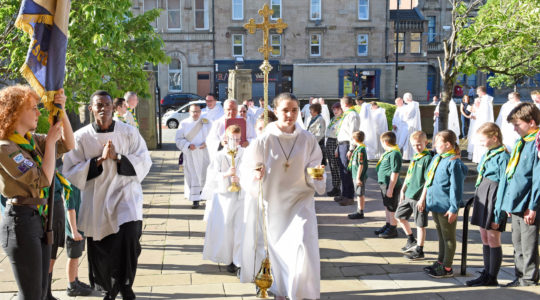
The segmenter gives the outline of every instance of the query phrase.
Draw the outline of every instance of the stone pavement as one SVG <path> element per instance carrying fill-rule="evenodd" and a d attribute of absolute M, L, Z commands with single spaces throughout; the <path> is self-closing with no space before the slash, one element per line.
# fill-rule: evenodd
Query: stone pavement
<path fill-rule="evenodd" d="M 371 177 L 367 184 L 366 218 L 358 221 L 348 220 L 345 215 L 354 210 L 353 206 L 341 207 L 328 197 L 316 197 L 316 209 L 318 214 L 321 263 L 321 299 L 476 299 L 480 297 L 492 299 L 540 299 L 540 287 L 518 288 L 464 288 L 463 281 L 471 279 L 482 264 L 481 244 L 475 227 L 469 233 L 468 276 L 459 276 L 462 243 L 458 243 L 454 266 L 455 278 L 435 280 L 424 274 L 421 268 L 436 259 L 437 244 L 434 223 L 430 221 L 425 249 L 427 257 L 425 261 L 410 262 L 403 257 L 399 250 L 406 241 L 401 231 L 398 239 L 385 240 L 375 237 L 373 231 L 384 224 L 384 214 L 374 174 L 370 173 Z M 141 255 L 134 289 L 139 299 L 254 299 L 254 284 L 243 284 L 233 275 L 226 272 L 225 266 L 202 260 L 205 224 L 202 220 L 204 209 L 192 210 L 189 202 L 183 199 L 183 178 L 177 167 L 178 152 L 172 144 L 164 144 L 164 150 L 152 152 L 153 166 L 144 183 L 144 229 L 141 242 L 143 250 Z M 0 250 L 0 299 L 15 299 L 17 289 L 7 257 Z M 66 256 L 62 250 L 55 268 L 53 287 L 54 295 L 60 299 L 73 299 L 65 294 L 66 282 L 65 272 Z M 503 250 L 504 254 L 503 269 L 499 277 L 502 283 L 507 282 L 513 277 L 511 235 L 507 232 L 503 236 Z M 87 282 L 87 264 L 85 255 L 81 260 L 79 272 L 82 281 Z M 103 299 L 98 293 L 91 297 L 78 297 L 77 299 Z M 458 241 L 462 234 L 461 216 L 458 228 Z M 469 196 L 472 189 L 469 184 Z"/>

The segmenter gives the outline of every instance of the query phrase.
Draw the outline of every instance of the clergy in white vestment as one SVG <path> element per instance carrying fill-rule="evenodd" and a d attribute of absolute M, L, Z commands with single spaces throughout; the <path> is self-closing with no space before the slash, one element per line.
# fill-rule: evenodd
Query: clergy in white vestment
<path fill-rule="evenodd" d="M 312 179 L 307 172 L 307 168 L 319 166 L 322 156 L 318 143 L 313 135 L 295 125 L 299 108 L 299 102 L 292 94 L 282 93 L 274 99 L 278 121 L 268 124 L 263 134 L 254 141 L 252 147 L 247 148 L 242 162 L 241 181 L 242 185 L 254 200 L 260 196 L 259 183 L 262 187 L 263 202 L 267 210 L 266 216 L 269 256 L 274 281 L 270 291 L 279 299 L 287 299 L 295 300 L 320 298 L 320 264 L 317 223 L 315 208 L 314 193 L 324 194 L 327 176 L 319 180 Z M 257 255 L 253 266 L 253 256 L 250 263 L 242 266 L 241 273 L 247 272 L 240 277 L 253 280 L 263 258 Z M 246 224 L 246 229 L 253 228 L 250 232 L 246 232 L 244 243 L 252 243 L 244 246 L 244 249 L 252 249 L 261 244 L 254 242 L 261 238 L 261 232 L 257 230 L 259 237 L 254 239 L 255 224 Z M 254 253 L 261 253 L 261 251 L 251 251 Z"/>
<path fill-rule="evenodd" d="M 487 152 L 487 148 L 481 145 L 476 137 L 476 132 L 478 128 L 487 122 L 494 122 L 493 107 L 493 97 L 487 94 L 485 86 L 478 86 L 477 89 L 477 93 L 479 97 L 475 99 L 474 108 L 471 118 L 471 121 L 469 129 L 468 146 L 468 158 L 475 163 L 479 163 L 483 155 Z"/>
<path fill-rule="evenodd" d="M 319 104 L 321 104 L 321 109 L 322 107 L 321 114 L 322 116 L 325 121 L 325 124 L 330 124 L 330 119 L 331 121 L 330 115 L 329 108 L 328 110 L 328 105 L 325 104 L 325 102 L 324 98 L 319 98 Z"/>
<path fill-rule="evenodd" d="M 502 134 L 502 140 L 508 152 L 511 153 L 516 142 L 516 140 L 520 138 L 520 136 L 514 129 L 514 125 L 506 120 L 509 114 L 521 101 L 521 95 L 517 92 L 512 92 L 508 94 L 508 101 L 502 105 L 497 119 L 495 123 L 498 125 L 501 130 Z"/>
<path fill-rule="evenodd" d="M 218 103 L 214 94 L 210 93 L 206 96 L 206 106 L 202 111 L 203 117 L 213 122 L 218 119 L 222 117 L 224 114 L 224 110 L 220 103 Z"/>
<path fill-rule="evenodd" d="M 422 130 L 421 125 L 421 117 L 419 107 L 419 103 L 413 100 L 412 94 L 407 92 L 403 96 L 404 101 L 406 104 L 406 108 L 405 121 L 408 127 L 408 136 L 410 136 L 413 132 Z M 408 137 L 403 150 L 403 160 L 411 160 L 415 153 Z"/>
<path fill-rule="evenodd" d="M 143 195 L 141 183 L 150 170 L 152 162 L 144 140 L 135 127 L 112 120 L 113 108 L 111 96 L 106 91 L 96 91 L 91 98 L 90 110 L 96 121 L 80 129 L 75 134 L 75 148 L 64 156 L 63 172 L 69 181 L 81 190 L 81 201 L 77 224 L 79 229 L 84 232 L 88 242 L 88 255 L 93 277 L 91 281 L 102 287 L 107 292 L 106 299 L 114 299 L 120 291 L 124 299 L 136 299 L 132 287 L 137 267 L 137 262 L 141 249 L 139 240 L 142 232 L 143 204 Z"/>
<path fill-rule="evenodd" d="M 533 90 L 531 93 L 531 98 L 534 104 L 540 109 L 540 90 Z"/>
<path fill-rule="evenodd" d="M 192 104 L 189 108 L 190 117 L 182 121 L 179 125 L 176 135 L 175 140 L 177 148 L 183 153 L 184 163 L 184 197 L 193 203 L 192 209 L 198 208 L 201 197 L 201 193 L 205 183 L 207 169 L 210 162 L 208 151 L 206 144 L 206 139 L 211 127 L 211 122 L 207 119 L 201 116 L 201 109 L 199 104 Z"/>
<path fill-rule="evenodd" d="M 303 107 L 300 114 L 301 114 L 301 118 L 303 119 L 303 128 L 307 128 L 308 125 L 310 120 L 311 120 L 311 115 L 309 109 L 311 104 L 318 102 L 318 99 L 313 97 L 310 97 L 309 102 L 303 106 Z"/>
<path fill-rule="evenodd" d="M 137 125 L 131 113 L 128 109 L 127 103 L 126 102 L 124 98 L 115 98 L 113 102 L 114 109 L 115 111 L 113 116 L 113 120 L 118 121 L 120 121 L 130 125 L 136 127 Z"/>
<path fill-rule="evenodd" d="M 239 176 L 238 167 L 241 163 L 244 149 L 238 145 L 241 141 L 241 128 L 237 125 L 232 125 L 227 128 L 226 133 L 227 145 L 214 156 L 208 169 L 207 188 L 212 188 L 214 192 L 206 207 L 204 219 L 207 223 L 203 253 L 203 259 L 210 260 L 216 263 L 228 265 L 227 270 L 234 274 L 241 265 L 242 247 L 244 225 L 243 221 L 244 207 L 244 187 L 239 184 Z M 229 187 L 234 183 L 240 186 L 240 191 L 229 191 Z M 229 153 L 230 150 L 237 150 L 233 165 L 232 157 Z"/>
<path fill-rule="evenodd" d="M 388 124 L 386 116 L 386 112 L 384 108 L 379 107 L 376 101 L 372 101 L 370 105 L 370 123 L 371 131 L 375 133 L 376 139 L 374 142 L 369 141 L 374 145 L 369 149 L 365 139 L 364 142 L 366 144 L 366 148 L 368 159 L 379 159 L 385 151 L 381 144 L 379 140 L 381 135 L 388 130 Z"/>
<path fill-rule="evenodd" d="M 403 150 L 406 145 L 408 138 L 408 126 L 406 120 L 407 107 L 405 106 L 402 97 L 395 98 L 396 109 L 392 121 L 392 130 L 396 135 L 396 141 L 398 146 L 403 153 Z"/>
<path fill-rule="evenodd" d="M 447 129 L 453 131 L 458 137 L 460 132 L 459 116 L 457 106 L 454 100 L 451 99 L 448 104 L 448 118 Z M 439 113 L 440 101 L 436 107 L 434 113 L 434 124 L 433 137 L 438 133 L 439 125 Z M 457 142 L 459 143 L 459 139 Z"/>

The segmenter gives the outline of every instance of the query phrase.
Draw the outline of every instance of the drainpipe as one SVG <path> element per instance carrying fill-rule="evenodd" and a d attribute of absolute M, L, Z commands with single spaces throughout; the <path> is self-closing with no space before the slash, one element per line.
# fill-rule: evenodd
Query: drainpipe
<path fill-rule="evenodd" d="M 389 6 L 389 0 L 386 0 L 385 25 L 385 42 L 384 46 L 385 52 L 385 61 L 387 64 L 389 60 L 388 47 L 388 30 L 389 32 L 388 24 Z"/>
<path fill-rule="evenodd" d="M 214 73 L 213 80 L 213 88 L 212 93 L 218 94 L 216 92 L 217 85 L 216 87 L 216 80 L 217 76 L 215 66 L 215 61 L 216 57 L 215 50 L 215 35 L 216 37 L 215 30 L 215 0 L 212 0 L 212 56 L 213 62 L 212 60 L 213 70 L 213 75 Z"/>

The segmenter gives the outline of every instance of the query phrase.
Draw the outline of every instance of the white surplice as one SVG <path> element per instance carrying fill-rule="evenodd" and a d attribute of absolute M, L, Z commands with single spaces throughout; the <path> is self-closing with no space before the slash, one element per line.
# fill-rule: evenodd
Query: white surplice
<path fill-rule="evenodd" d="M 380 137 L 384 132 L 388 131 L 388 124 L 386 116 L 385 108 L 378 107 L 376 110 L 370 109 L 370 123 L 372 128 L 375 133 L 375 139 L 373 143 L 377 147 L 372 148 L 371 153 L 372 157 L 370 157 L 370 151 L 366 143 L 366 150 L 368 155 L 368 159 L 379 159 L 385 151 L 380 142 Z"/>
<path fill-rule="evenodd" d="M 224 178 L 224 174 L 230 169 L 232 161 L 231 157 L 227 152 L 227 148 L 223 148 L 214 158 L 208 168 L 207 187 L 213 189 L 213 197 L 207 202 L 204 219 L 207 223 L 203 253 L 203 258 L 214 262 L 228 265 L 232 262 L 237 266 L 241 266 L 242 245 L 244 225 L 243 219 L 244 207 L 243 198 L 244 192 L 242 184 L 240 192 L 230 192 L 227 190 L 231 184 L 230 177 Z M 238 166 L 241 162 L 244 149 L 239 147 L 235 158 L 235 162 L 238 171 Z M 241 176 L 238 172 L 236 176 Z"/>
<path fill-rule="evenodd" d="M 215 108 L 210 109 L 207 107 L 203 108 L 201 117 L 207 118 L 208 119 L 213 122 L 217 120 L 223 116 L 224 115 L 224 111 L 222 105 L 218 101 L 214 107 Z"/>
<path fill-rule="evenodd" d="M 460 136 L 460 130 L 459 117 L 456 103 L 452 100 L 448 103 L 448 118 L 447 129 L 448 129 L 452 131 L 456 134 L 456 138 Z M 434 117 L 434 125 L 433 136 L 435 136 L 438 132 L 439 121 L 439 117 Z M 439 102 L 436 107 L 435 111 L 433 112 L 438 113 L 439 113 L 440 102 Z"/>
<path fill-rule="evenodd" d="M 216 153 L 220 143 L 221 143 L 225 135 L 225 130 L 226 116 L 222 116 L 222 117 L 215 121 L 213 121 L 212 126 L 208 135 L 206 139 L 206 142 L 210 156 L 212 156 Z M 247 121 L 246 124 L 246 138 L 248 142 L 251 142 L 256 136 L 255 130 L 254 126 L 249 126 Z"/>
<path fill-rule="evenodd" d="M 310 105 L 309 103 L 305 105 L 304 106 L 301 111 L 301 115 L 303 118 L 303 123 L 304 127 L 302 128 L 307 128 L 311 119 L 310 109 Z"/>
<path fill-rule="evenodd" d="M 516 142 L 516 140 L 520 138 L 519 134 L 515 131 L 513 125 L 507 121 L 507 118 L 512 109 L 514 109 L 517 105 L 521 103 L 521 102 L 508 101 L 502 105 L 496 123 L 500 127 L 503 137 L 503 143 L 509 152 L 512 153 L 513 148 Z"/>
<path fill-rule="evenodd" d="M 211 128 L 211 123 L 208 119 L 201 117 L 196 121 L 195 121 L 190 117 L 181 122 L 177 131 L 175 139 L 177 148 L 183 153 L 184 163 L 184 197 L 191 201 L 201 201 L 201 193 L 205 183 L 206 173 L 209 163 L 209 159 L 208 148 L 200 149 L 200 146 L 204 144 Z M 188 135 L 191 131 L 199 122 L 201 123 L 199 132 L 191 140 L 188 140 Z M 196 148 L 190 151 L 189 147 L 192 143 Z"/>
<path fill-rule="evenodd" d="M 405 108 L 405 121 L 407 124 L 408 137 L 414 132 L 417 131 L 422 130 L 421 125 L 421 119 L 419 107 L 419 103 L 415 101 L 411 101 L 410 103 L 406 103 Z M 410 142 L 408 138 L 403 149 L 403 160 L 411 160 L 415 153 L 413 148 Z"/>
<path fill-rule="evenodd" d="M 408 126 L 405 120 L 405 116 L 407 112 L 405 105 L 400 106 L 396 108 L 395 112 L 393 117 L 392 124 L 396 128 L 392 130 L 396 135 L 397 140 L 397 144 L 402 152 L 408 139 Z"/>
<path fill-rule="evenodd" d="M 64 156 L 63 173 L 69 181 L 81 190 L 81 201 L 78 219 L 78 228 L 85 233 L 85 236 L 91 237 L 95 240 L 99 240 L 111 234 L 118 233 L 120 225 L 133 221 L 142 220 L 143 196 L 141 183 L 149 171 L 152 163 L 146 144 L 136 127 L 119 122 L 114 122 L 114 131 L 110 132 L 97 133 L 91 124 L 78 130 L 75 134 L 75 148 Z M 112 140 L 116 152 L 127 158 L 136 172 L 136 176 L 127 176 L 119 175 L 117 171 L 117 161 L 110 159 L 102 162 L 103 171 L 101 175 L 87 181 L 91 160 L 101 156 L 103 151 L 103 145 Z"/>
<path fill-rule="evenodd" d="M 479 163 L 483 155 L 487 152 L 487 148 L 482 146 L 479 142 L 477 137 L 476 132 L 480 126 L 487 122 L 494 122 L 493 109 L 493 97 L 488 95 L 484 95 L 483 97 L 475 99 L 475 107 L 476 105 L 476 101 L 480 101 L 477 107 L 472 114 L 476 119 L 470 123 L 468 139 L 469 142 L 468 147 L 468 158 L 472 160 L 475 163 Z"/>
<path fill-rule="evenodd" d="M 254 141 L 252 147 L 247 148 L 242 165 L 242 184 L 251 199 L 257 199 L 259 192 L 259 182 L 253 179 L 253 171 L 257 163 L 263 163 L 266 171 L 262 182 L 264 202 L 267 207 L 267 213 L 266 217 L 268 229 L 267 234 L 269 246 L 269 252 L 274 282 L 270 290 L 277 296 L 288 296 L 290 300 L 305 299 L 320 299 L 320 265 L 317 223 L 314 198 L 314 192 L 321 194 L 325 192 L 326 180 L 318 181 L 311 179 L 307 173 L 307 168 L 319 165 L 322 158 L 322 153 L 314 136 L 297 126 L 292 134 L 283 133 L 274 123 L 270 123 L 263 134 Z M 245 233 L 244 249 L 255 249 L 253 231 Z M 241 277 L 252 279 L 254 267 L 253 262 L 243 267 L 241 272 L 248 272 Z M 258 256 L 255 264 L 257 272 L 263 258 Z M 246 229 L 250 228 L 254 230 L 256 224 L 246 224 Z M 285 167 L 289 153 L 288 168 Z"/>
<path fill-rule="evenodd" d="M 329 109 L 327 104 L 321 104 L 321 114 L 324 120 L 325 120 L 325 124 L 329 124 L 331 120 L 330 115 Z"/>

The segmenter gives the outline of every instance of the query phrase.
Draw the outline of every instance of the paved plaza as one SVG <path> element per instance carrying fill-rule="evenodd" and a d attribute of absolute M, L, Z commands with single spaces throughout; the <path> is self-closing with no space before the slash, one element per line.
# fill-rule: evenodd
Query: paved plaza
<path fill-rule="evenodd" d="M 374 175 L 370 172 L 371 178 L 367 181 L 366 218 L 362 220 L 349 220 L 345 215 L 353 211 L 353 206 L 341 207 L 329 197 L 316 197 L 316 208 L 318 217 L 321 264 L 321 299 L 498 299 L 540 299 L 540 287 L 516 288 L 466 288 L 463 283 L 476 275 L 482 263 L 480 238 L 476 228 L 470 230 L 467 276 L 460 276 L 461 242 L 458 243 L 454 266 L 455 278 L 435 279 L 423 274 L 422 267 L 433 262 L 436 257 L 437 245 L 434 223 L 430 221 L 425 249 L 426 261 L 410 262 L 402 256 L 400 249 L 406 241 L 405 236 L 400 230 L 400 238 L 387 240 L 377 238 L 372 232 L 384 224 L 384 212 Z M 152 152 L 153 166 L 149 175 L 144 182 L 144 225 L 141 243 L 143 248 L 134 285 L 137 299 L 256 299 L 254 284 L 241 284 L 236 276 L 226 272 L 226 267 L 202 259 L 205 225 L 202 220 L 204 209 L 192 210 L 189 202 L 183 199 L 183 177 L 178 168 L 178 152 L 173 143 L 164 143 L 163 149 Z M 0 250 L 0 299 L 15 299 L 17 289 L 7 257 Z M 65 290 L 67 285 L 65 269 L 66 261 L 65 251 L 61 251 L 53 276 L 53 294 L 60 299 L 75 299 L 67 296 Z M 509 231 L 503 234 L 503 268 L 499 276 L 499 283 L 507 283 L 513 276 L 512 249 Z M 81 260 L 79 272 L 82 281 L 87 282 L 87 263 L 85 255 Z M 174 134 L 172 130 L 165 130 L 165 141 L 170 141 Z M 460 216 L 458 228 L 458 242 L 462 236 L 462 220 Z M 103 299 L 97 292 L 92 297 L 80 297 L 76 299 Z M 472 184 L 468 184 L 467 198 L 471 196 Z"/>

